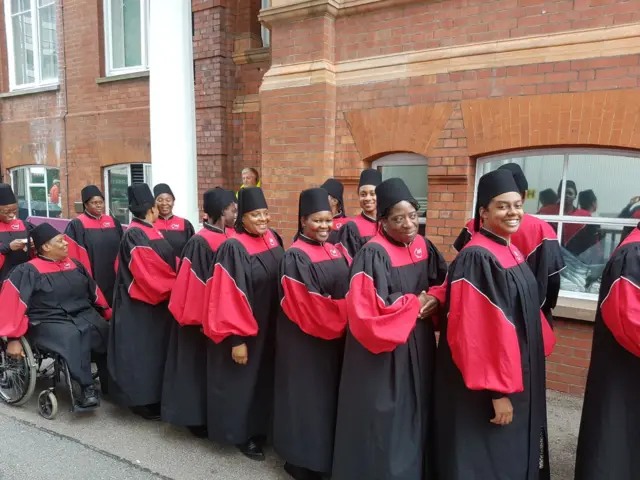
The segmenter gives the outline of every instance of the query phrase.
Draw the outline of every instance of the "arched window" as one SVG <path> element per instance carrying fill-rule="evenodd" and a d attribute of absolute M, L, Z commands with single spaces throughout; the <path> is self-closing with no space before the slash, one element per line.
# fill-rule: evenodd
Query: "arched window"
<path fill-rule="evenodd" d="M 372 167 L 381 171 L 383 180 L 394 177 L 402 178 L 420 205 L 419 213 L 420 215 L 420 222 L 423 226 L 426 222 L 428 181 L 427 174 L 427 166 L 428 162 L 427 158 L 421 155 L 412 153 L 394 153 L 379 158 L 372 163 Z"/>
<path fill-rule="evenodd" d="M 25 166 L 10 169 L 11 184 L 18 201 L 18 214 L 20 219 L 24 220 L 30 216 L 37 216 L 53 218 L 62 218 L 62 195 L 58 168 L 38 166 Z"/>
<path fill-rule="evenodd" d="M 592 149 L 551 149 L 517 152 L 481 158 L 477 161 L 476 184 L 480 176 L 510 162 L 519 163 L 528 179 L 529 189 L 525 205 L 525 212 L 546 220 L 557 231 L 566 266 L 561 275 L 561 291 L 564 296 L 593 299 L 597 297 L 600 285 L 600 279 L 606 263 L 614 250 L 640 220 L 640 159 L 638 153 L 615 150 Z"/>
<path fill-rule="evenodd" d="M 151 164 L 123 164 L 107 167 L 104 170 L 105 200 L 108 213 L 123 224 L 130 224 L 131 216 L 128 207 L 128 194 L 127 189 L 129 185 L 140 183 L 147 183 L 152 189 Z"/>

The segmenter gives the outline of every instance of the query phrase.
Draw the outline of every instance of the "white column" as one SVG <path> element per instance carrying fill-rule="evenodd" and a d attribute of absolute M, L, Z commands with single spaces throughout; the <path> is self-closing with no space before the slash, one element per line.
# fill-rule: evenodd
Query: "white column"
<path fill-rule="evenodd" d="M 149 53 L 150 75 L 150 114 L 152 177 L 153 184 L 166 183 L 172 188 L 176 198 L 175 213 L 188 219 L 195 225 L 199 224 L 198 206 L 195 105 L 191 0 L 153 0 L 150 11 Z"/>

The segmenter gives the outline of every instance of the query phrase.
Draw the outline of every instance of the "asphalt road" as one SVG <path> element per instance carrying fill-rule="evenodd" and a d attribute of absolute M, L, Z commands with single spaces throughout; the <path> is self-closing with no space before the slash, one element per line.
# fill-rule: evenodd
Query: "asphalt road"
<path fill-rule="evenodd" d="M 100 410 L 86 414 L 70 414 L 66 395 L 61 394 L 59 416 L 53 421 L 42 419 L 36 412 L 35 394 L 31 403 L 22 407 L 11 407 L 0 403 L 0 480 L 147 480 L 153 479 L 176 480 L 282 480 L 290 478 L 282 472 L 282 461 L 271 451 L 267 451 L 267 461 L 256 462 L 246 459 L 232 447 L 223 447 L 204 440 L 195 439 L 187 431 L 159 422 L 148 422 L 104 401 Z M 572 480 L 574 456 L 581 403 L 580 399 L 550 392 L 549 400 L 550 444 L 554 480 Z"/>

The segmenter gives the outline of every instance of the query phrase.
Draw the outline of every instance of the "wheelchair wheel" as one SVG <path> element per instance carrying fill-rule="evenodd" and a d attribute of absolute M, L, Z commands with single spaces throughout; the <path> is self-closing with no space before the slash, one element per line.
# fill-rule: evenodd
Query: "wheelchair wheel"
<path fill-rule="evenodd" d="M 6 403 L 17 406 L 25 404 L 31 397 L 35 388 L 37 373 L 37 363 L 35 360 L 33 352 L 27 340 L 23 336 L 19 339 L 24 353 L 24 357 L 13 357 L 7 354 L 8 341 L 5 339 L 0 339 L 0 399 Z"/>
<path fill-rule="evenodd" d="M 56 396 L 51 390 L 44 390 L 39 394 L 38 401 L 38 413 L 44 418 L 49 420 L 53 420 L 56 416 L 58 412 L 58 404 Z"/>

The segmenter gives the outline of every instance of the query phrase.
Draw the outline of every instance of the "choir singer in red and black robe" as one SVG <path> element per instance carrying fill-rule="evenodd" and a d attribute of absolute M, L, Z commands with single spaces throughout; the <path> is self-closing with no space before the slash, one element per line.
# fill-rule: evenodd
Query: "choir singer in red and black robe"
<path fill-rule="evenodd" d="M 238 191 L 238 215 L 235 228 L 236 234 L 224 242 L 218 250 L 212 279 L 208 285 L 208 314 L 203 325 L 205 334 L 217 344 L 209 353 L 208 374 L 209 378 L 208 399 L 208 433 L 211 440 L 237 445 L 240 451 L 251 459 L 263 460 L 262 439 L 270 432 L 273 397 L 273 383 L 275 324 L 279 310 L 279 265 L 284 253 L 281 240 L 277 233 L 268 226 L 270 219 L 267 203 L 260 187 L 247 187 Z"/>
<path fill-rule="evenodd" d="M 320 186 L 327 192 L 333 217 L 332 233 L 330 234 L 329 241 L 331 243 L 337 244 L 339 241 L 339 236 L 338 232 L 349 219 L 344 210 L 344 201 L 343 197 L 344 193 L 344 185 L 338 180 L 334 178 L 329 178 Z"/>
<path fill-rule="evenodd" d="M 524 212 L 518 230 L 511 235 L 510 241 L 523 255 L 536 278 L 539 292 L 542 296 L 541 308 L 552 326 L 552 309 L 556 306 L 561 284 L 560 273 L 565 267 L 561 249 L 555 230 L 545 221 Z M 512 173 L 524 205 L 528 189 L 528 182 L 520 166 L 514 162 L 500 166 L 498 170 L 506 170 Z M 472 219 L 461 232 L 454 245 L 457 251 L 461 251 L 464 246 L 470 241 L 474 230 L 474 219 Z"/>
<path fill-rule="evenodd" d="M 344 346 L 344 333 L 347 321 L 346 295 L 349 285 L 349 265 L 347 260 L 335 246 L 327 241 L 331 231 L 332 215 L 325 189 L 313 188 L 302 192 L 299 200 L 298 233 L 294 242 L 285 254 L 280 267 L 280 294 L 282 311 L 279 317 L 277 330 L 273 440 L 276 452 L 286 460 L 285 469 L 296 480 L 320 480 L 331 473 L 336 419 L 337 400 Z"/>
<path fill-rule="evenodd" d="M 473 237 L 457 256 L 449 269 L 446 288 L 432 290 L 445 305 L 444 312 L 440 317 L 441 331 L 437 358 L 435 415 L 437 476 L 438 480 L 535 479 L 549 479 L 549 470 L 545 386 L 545 353 L 549 354 L 553 346 L 553 333 L 540 309 L 543 296 L 539 294 L 536 280 L 523 255 L 511 242 L 511 237 L 518 229 L 523 216 L 521 193 L 510 171 L 497 170 L 483 176 L 479 181 Z"/>
<path fill-rule="evenodd" d="M 162 399 L 162 419 L 172 424 L 187 427 L 197 437 L 207 437 L 206 421 L 207 417 L 207 347 L 214 344 L 201 332 L 201 325 L 207 314 L 206 285 L 211 277 L 218 247 L 228 238 L 226 229 L 234 226 L 237 213 L 236 198 L 233 192 L 219 188 L 207 190 L 203 196 L 203 207 L 209 222 L 204 224 L 202 229 L 188 241 L 183 251 L 183 255 L 175 285 L 171 294 L 169 309 L 177 322 L 173 325 L 167 354 Z"/>
<path fill-rule="evenodd" d="M 362 246 L 368 241 L 376 235 L 378 226 L 376 216 L 377 203 L 376 200 L 375 188 L 381 183 L 382 179 L 381 172 L 375 169 L 370 168 L 362 171 L 359 184 L 358 191 L 359 200 L 362 210 L 361 214 L 350 219 L 339 231 L 339 243 L 342 249 L 353 259 Z"/>
<path fill-rule="evenodd" d="M 122 227 L 117 219 L 105 214 L 105 205 L 104 196 L 97 186 L 89 185 L 82 189 L 81 196 L 85 211 L 67 225 L 65 232 L 66 238 L 69 244 L 69 256 L 81 262 L 85 268 L 93 277 L 110 305 L 112 304 L 115 279 L 115 261 L 118 253 L 123 232 Z"/>
<path fill-rule="evenodd" d="M 640 230 L 637 226 L 613 253 L 608 262 L 603 273 L 595 324 L 591 360 L 587 381 L 578 445 L 575 480 L 634 480 L 640 478 L 640 456 L 637 451 L 640 445 Z"/>
<path fill-rule="evenodd" d="M 153 226 L 158 214 L 154 196 L 146 184 L 137 184 L 128 187 L 129 207 L 134 217 L 122 240 L 117 260 L 118 266 L 114 296 L 113 317 L 110 323 L 110 333 L 108 355 L 109 370 L 113 380 L 114 388 L 110 390 L 117 402 L 132 409 L 136 413 L 147 419 L 157 419 L 160 415 L 160 404 L 166 355 L 171 328 L 175 321 L 168 309 L 168 302 L 176 277 L 176 258 L 173 248 Z"/>
<path fill-rule="evenodd" d="M 96 361 L 101 382 L 106 387 L 106 353 L 109 328 L 107 321 L 111 316 L 111 310 L 98 286 L 81 263 L 68 257 L 68 248 L 64 236 L 49 224 L 43 223 L 31 231 L 38 257 L 17 267 L 3 283 L 0 295 L 0 336 L 6 336 L 14 339 L 27 334 L 32 345 L 60 355 L 67 363 L 71 377 L 80 385 L 81 389 L 76 400 L 78 406 L 82 408 L 96 407 L 100 400 L 95 388 L 90 363 Z M 9 342 L 8 352 L 19 355 L 23 352 L 20 342 Z"/>
<path fill-rule="evenodd" d="M 339 396 L 332 480 L 374 479 L 397 480 L 420 480 L 432 478 L 432 429 L 433 383 L 436 344 L 433 324 L 430 319 L 419 319 L 420 311 L 427 301 L 426 291 L 433 285 L 441 284 L 446 274 L 446 264 L 437 249 L 428 240 L 418 235 L 418 204 L 403 181 L 392 177 L 376 187 L 378 217 L 381 225 L 381 231 L 357 253 L 351 271 L 350 289 L 347 295 L 348 329 Z"/>
<path fill-rule="evenodd" d="M 18 218 L 18 207 L 16 198 L 10 185 L 6 184 L 0 184 L 0 281 L 5 280 L 8 276 L 13 268 L 29 260 L 31 251 L 29 231 L 35 228 L 30 223 L 24 222 Z"/>
<path fill-rule="evenodd" d="M 168 243 L 172 246 L 176 257 L 181 258 L 183 249 L 189 239 L 194 235 L 195 231 L 193 225 L 186 219 L 173 214 L 173 210 L 175 202 L 175 197 L 169 185 L 162 183 L 154 186 L 154 194 L 158 211 L 158 217 L 154 223 L 154 227 L 160 232 Z"/>

